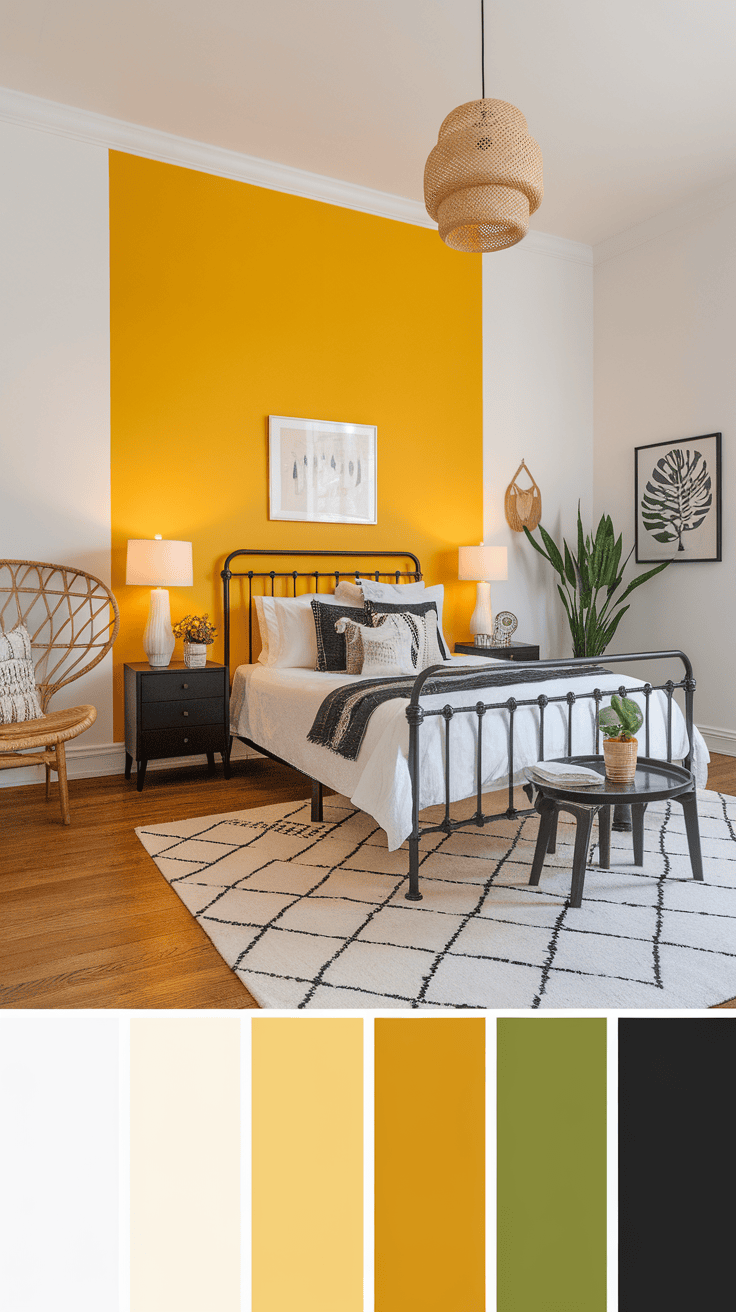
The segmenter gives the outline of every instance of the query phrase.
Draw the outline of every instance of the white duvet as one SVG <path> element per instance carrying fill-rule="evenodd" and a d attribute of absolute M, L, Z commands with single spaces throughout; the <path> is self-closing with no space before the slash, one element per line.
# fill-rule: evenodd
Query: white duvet
<path fill-rule="evenodd" d="M 408 768 L 408 724 L 405 712 L 409 699 L 394 699 L 373 712 L 357 760 L 350 761 L 306 739 L 320 705 L 331 690 L 360 680 L 361 676 L 296 669 L 269 668 L 260 664 L 240 666 L 235 672 L 231 701 L 231 733 L 251 740 L 312 778 L 348 797 L 356 807 L 371 815 L 386 832 L 390 851 L 398 848 L 411 832 L 411 785 Z M 420 729 L 420 809 L 445 801 L 444 759 L 445 721 L 439 716 L 426 719 Z M 475 794 L 477 717 L 469 713 L 454 717 L 451 728 L 453 802 Z M 487 711 L 483 725 L 483 784 L 488 790 L 501 787 L 508 778 L 508 711 Z M 563 679 L 530 684 L 510 684 L 481 693 L 478 689 L 452 693 L 452 705 L 475 705 L 479 700 L 496 701 L 558 695 L 567 688 Z M 523 766 L 535 763 L 539 754 L 539 708 L 529 706 L 515 712 L 514 766 L 517 777 Z M 545 756 L 549 759 L 567 754 L 567 705 L 554 704 L 545 710 Z M 573 708 L 573 752 L 583 755 L 593 751 L 594 701 L 577 701 Z M 651 757 L 667 757 L 665 694 L 654 693 L 650 706 Z M 685 719 L 676 703 L 673 707 L 672 758 L 680 761 L 688 751 Z M 693 767 L 698 786 L 705 787 L 709 754 L 698 728 L 694 728 Z M 621 674 L 599 674 L 588 684 L 576 679 L 571 686 L 576 690 L 598 687 L 604 692 L 615 692 L 623 681 Z M 451 665 L 502 665 L 508 670 L 507 662 L 469 656 L 452 658 Z M 447 693 L 421 699 L 424 707 L 444 706 L 450 699 Z M 626 676 L 627 688 L 641 682 Z M 644 704 L 644 697 L 634 693 L 634 699 Z"/>

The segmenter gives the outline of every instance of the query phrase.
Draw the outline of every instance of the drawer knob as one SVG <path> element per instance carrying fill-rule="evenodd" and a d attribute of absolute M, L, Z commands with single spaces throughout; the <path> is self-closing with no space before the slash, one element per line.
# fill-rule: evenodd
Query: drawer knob
<path fill-rule="evenodd" d="M 182 713 L 184 717 L 188 717 L 189 713 L 186 709 Z"/>
<path fill-rule="evenodd" d="M 185 745 L 186 744 L 187 744 L 189 740 L 185 737 L 183 741 Z"/>
<path fill-rule="evenodd" d="M 187 683 L 183 683 L 182 686 L 183 689 L 188 689 L 188 685 Z"/>

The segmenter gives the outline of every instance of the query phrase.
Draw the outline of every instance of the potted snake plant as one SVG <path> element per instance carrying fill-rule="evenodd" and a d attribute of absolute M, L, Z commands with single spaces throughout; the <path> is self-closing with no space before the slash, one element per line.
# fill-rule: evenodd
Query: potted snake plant
<path fill-rule="evenodd" d="M 606 777 L 611 782 L 630 785 L 634 782 L 637 760 L 638 742 L 635 736 L 643 721 L 642 711 L 634 701 L 618 694 L 612 694 L 610 706 L 603 708 L 599 711 L 599 727 L 604 736 L 603 749 Z"/>

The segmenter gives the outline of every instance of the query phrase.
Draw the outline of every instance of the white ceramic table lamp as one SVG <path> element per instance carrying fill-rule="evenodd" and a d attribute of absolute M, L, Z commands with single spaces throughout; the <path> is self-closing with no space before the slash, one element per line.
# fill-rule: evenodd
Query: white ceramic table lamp
<path fill-rule="evenodd" d="M 192 546 L 190 542 L 163 539 L 158 534 L 154 539 L 128 540 L 126 584 L 151 587 L 151 601 L 148 619 L 143 638 L 143 646 L 150 665 L 156 667 L 164 667 L 169 665 L 175 644 L 171 623 L 168 588 L 193 585 Z"/>
<path fill-rule="evenodd" d="M 507 563 L 507 548 L 503 546 L 488 546 L 481 543 L 479 545 L 459 547 L 459 579 L 477 581 L 477 595 L 476 606 L 470 621 L 470 628 L 476 646 L 492 646 L 493 622 L 490 588 L 491 581 L 504 581 L 508 578 Z"/>

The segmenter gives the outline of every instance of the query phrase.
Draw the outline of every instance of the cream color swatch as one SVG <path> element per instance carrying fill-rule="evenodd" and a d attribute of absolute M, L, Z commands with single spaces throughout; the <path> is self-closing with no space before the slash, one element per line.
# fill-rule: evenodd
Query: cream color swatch
<path fill-rule="evenodd" d="M 130 1029 L 131 1109 L 131 1312 L 240 1312 L 240 1021 L 231 1018 L 133 1018 Z"/>

